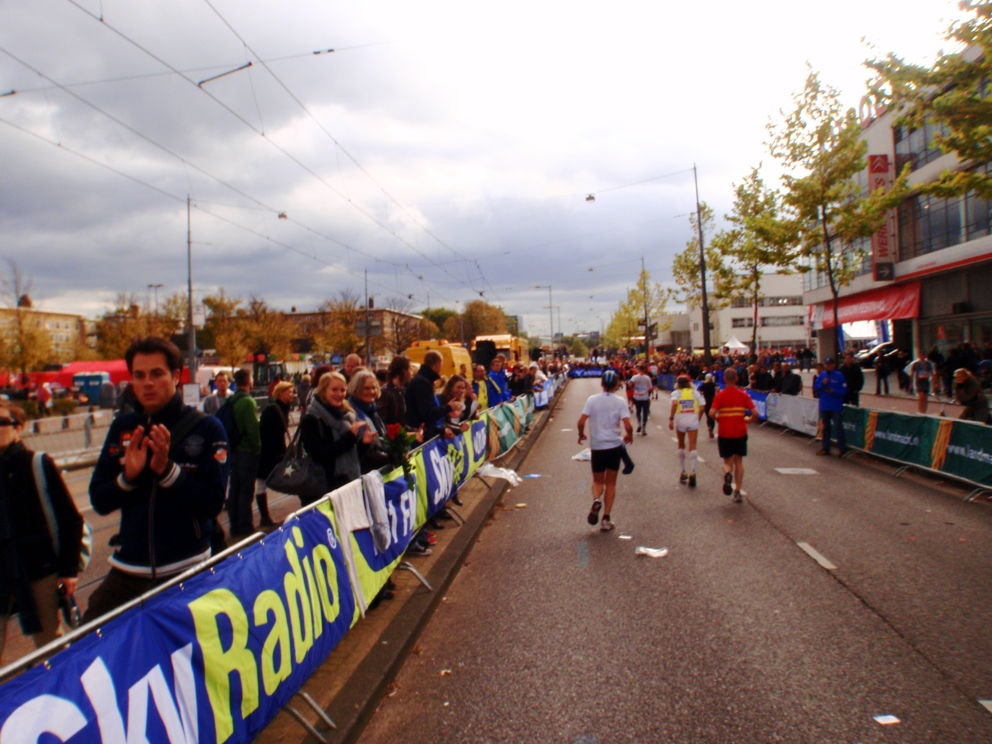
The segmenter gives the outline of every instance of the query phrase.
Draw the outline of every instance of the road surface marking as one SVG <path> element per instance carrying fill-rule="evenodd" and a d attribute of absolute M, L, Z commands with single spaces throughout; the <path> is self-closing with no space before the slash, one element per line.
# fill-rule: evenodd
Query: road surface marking
<path fill-rule="evenodd" d="M 778 473 L 785 475 L 817 475 L 819 471 L 809 468 L 790 468 L 787 467 L 783 468 L 774 468 Z"/>
<path fill-rule="evenodd" d="M 827 570 L 836 570 L 837 567 L 833 564 L 824 556 L 806 542 L 799 542 L 796 544 L 822 567 Z"/>
<path fill-rule="evenodd" d="M 881 725 L 890 725 L 897 724 L 901 722 L 898 718 L 892 715 L 879 715 L 873 717 L 875 721 Z"/>

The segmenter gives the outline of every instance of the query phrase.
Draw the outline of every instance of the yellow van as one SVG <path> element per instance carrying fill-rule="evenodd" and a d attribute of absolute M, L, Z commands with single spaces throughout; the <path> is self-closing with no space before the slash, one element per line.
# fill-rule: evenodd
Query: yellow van
<path fill-rule="evenodd" d="M 418 366 L 423 364 L 425 353 L 430 350 L 434 350 L 440 353 L 442 357 L 441 376 L 450 377 L 454 374 L 463 374 L 461 367 L 464 365 L 467 378 L 472 380 L 472 363 L 470 354 L 464 347 L 454 344 L 449 344 L 446 340 L 415 341 L 412 346 L 402 353 Z"/>
<path fill-rule="evenodd" d="M 529 366 L 531 360 L 528 345 L 517 337 L 507 334 L 497 334 L 495 335 L 484 335 L 476 337 L 472 342 L 472 351 L 476 350 L 481 342 L 486 342 L 493 345 L 496 353 L 501 353 L 506 357 L 508 366 L 518 363 Z"/>

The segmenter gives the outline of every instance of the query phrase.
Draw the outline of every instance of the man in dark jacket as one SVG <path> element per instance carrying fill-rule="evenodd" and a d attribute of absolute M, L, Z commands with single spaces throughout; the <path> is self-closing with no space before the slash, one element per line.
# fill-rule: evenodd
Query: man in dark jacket
<path fill-rule="evenodd" d="M 847 352 L 844 356 L 844 363 L 840 370 L 844 376 L 846 383 L 846 391 L 844 399 L 844 403 L 855 407 L 859 407 L 859 402 L 860 392 L 864 385 L 864 377 L 862 369 L 854 360 L 853 354 Z"/>
<path fill-rule="evenodd" d="M 125 355 L 137 398 L 137 408 L 133 413 L 120 415 L 111 426 L 90 484 L 91 503 L 98 514 L 106 515 L 120 509 L 121 515 L 117 548 L 110 560 L 111 570 L 91 597 L 84 621 L 91 621 L 211 556 L 211 527 L 223 504 L 228 475 L 228 442 L 222 423 L 184 404 L 177 389 L 183 364 L 181 353 L 173 344 L 160 338 L 146 338 L 133 343 Z"/>
<path fill-rule="evenodd" d="M 407 410 L 407 424 L 412 430 L 423 426 L 423 437 L 425 442 L 441 433 L 447 440 L 454 437 L 453 431 L 442 426 L 442 421 L 449 416 L 451 410 L 449 405 L 441 406 L 435 392 L 435 383 L 440 377 L 440 371 L 442 364 L 442 357 L 437 351 L 431 350 L 426 352 L 423 363 L 417 374 L 413 376 L 405 391 Z"/>
<path fill-rule="evenodd" d="M 256 402 L 250 393 L 253 382 L 251 374 L 248 370 L 238 369 L 233 376 L 238 391 L 225 402 L 223 406 L 232 406 L 233 422 L 237 432 L 231 434 L 230 459 L 230 487 L 226 506 L 229 515 L 230 535 L 235 536 L 248 536 L 254 531 L 252 506 L 255 492 L 255 482 L 261 449 L 261 440 Z"/>
<path fill-rule="evenodd" d="M 784 363 L 782 364 L 781 394 L 785 395 L 796 396 L 801 395 L 803 386 L 802 376 L 792 371 L 788 364 Z"/>

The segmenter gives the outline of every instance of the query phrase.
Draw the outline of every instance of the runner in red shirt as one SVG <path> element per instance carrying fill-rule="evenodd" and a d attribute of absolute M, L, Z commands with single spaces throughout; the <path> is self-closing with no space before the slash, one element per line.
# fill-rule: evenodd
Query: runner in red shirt
<path fill-rule="evenodd" d="M 725 389 L 717 393 L 711 407 L 711 415 L 718 420 L 718 447 L 720 456 L 723 460 L 724 480 L 723 491 L 725 495 L 733 495 L 733 502 L 742 503 L 743 457 L 747 456 L 747 424 L 754 420 L 757 414 L 753 402 L 746 392 L 736 386 L 737 376 L 735 369 L 731 368 L 724 372 Z"/>

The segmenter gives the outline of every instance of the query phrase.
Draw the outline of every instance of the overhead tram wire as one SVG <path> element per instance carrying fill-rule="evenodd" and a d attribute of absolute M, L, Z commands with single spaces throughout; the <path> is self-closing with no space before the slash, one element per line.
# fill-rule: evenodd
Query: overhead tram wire
<path fill-rule="evenodd" d="M 46 137 L 0 116 L 1 123 L 92 164 L 131 181 L 180 204 L 186 204 L 186 198 L 174 194 L 98 160 L 69 146 Z M 276 240 L 253 229 L 198 206 L 193 205 L 201 212 L 281 247 L 301 255 L 313 261 L 358 278 L 363 278 L 363 275 L 313 255 L 281 241 Z M 369 282 L 398 297 L 410 298 L 409 294 L 375 281 Z M 422 278 L 411 271 L 414 277 L 430 289 L 431 294 L 436 295 L 450 302 L 457 302 L 439 292 Z M 383 261 L 379 263 L 391 263 Z"/>
<path fill-rule="evenodd" d="M 175 159 L 185 166 L 191 167 L 199 173 L 220 185 L 256 204 L 263 210 L 279 216 L 286 214 L 216 176 L 116 117 L 77 93 L 68 89 L 62 84 L 4 48 L 0 47 L 1 52 L 86 106 L 109 119 L 157 149 Z M 378 263 L 387 263 L 402 267 L 410 267 L 407 263 L 390 261 L 380 258 L 323 233 L 293 218 L 285 217 L 288 221 L 338 246 Z M 122 175 L 127 174 L 114 170 Z M 27 129 L 23 131 L 33 134 Z M 410 269 L 411 273 L 417 274 Z"/>
<path fill-rule="evenodd" d="M 387 225 L 347 197 L 313 170 L 270 138 L 241 115 L 210 92 L 150 50 L 111 24 L 106 22 L 84 7 L 76 0 L 65 0 L 91 18 L 99 22 L 104 27 L 177 75 L 204 94 L 295 164 L 364 216 L 401 243 L 453 278 L 458 279 L 446 269 L 400 236 Z M 474 292 L 478 292 L 470 285 L 464 285 Z"/>
<path fill-rule="evenodd" d="M 302 110 L 310 119 L 373 184 L 417 226 L 441 245 L 467 263 L 472 260 L 463 255 L 449 245 L 414 217 L 414 215 L 378 182 L 375 178 L 321 122 L 310 110 L 307 106 L 276 74 L 247 41 L 219 11 L 210 0 L 202 0 L 211 9 L 220 20 L 258 61 L 286 93 Z"/>
<path fill-rule="evenodd" d="M 64 83 L 65 87 L 70 88 L 141 80 L 159 77 L 167 77 L 177 75 L 172 71 L 167 71 L 92 80 Z M 334 52 L 334 53 L 394 43 L 390 41 L 385 41 L 347 47 L 337 47 L 333 49 L 321 50 L 272 58 L 265 60 L 259 60 L 259 64 L 307 58 Z M 227 65 L 213 65 L 181 70 L 180 75 L 204 72 L 214 70 L 225 70 L 235 67 L 239 63 L 232 63 Z M 17 92 L 39 92 L 44 89 L 39 86 L 28 88 L 20 88 Z"/>

